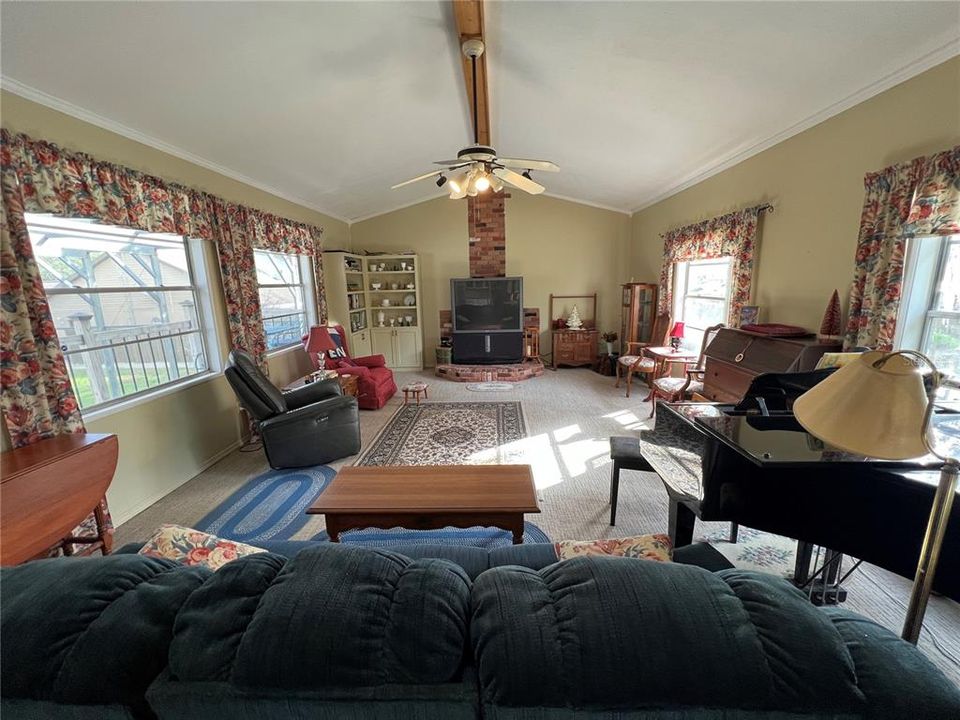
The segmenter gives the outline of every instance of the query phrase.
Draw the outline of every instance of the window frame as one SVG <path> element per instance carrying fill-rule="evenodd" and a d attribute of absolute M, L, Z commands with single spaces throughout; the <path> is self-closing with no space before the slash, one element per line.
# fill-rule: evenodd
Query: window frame
<path fill-rule="evenodd" d="M 945 271 L 950 246 L 960 244 L 960 235 L 932 236 L 910 237 L 905 254 L 902 296 L 893 346 L 895 350 L 915 350 L 925 354 L 933 320 L 944 317 L 960 319 L 960 311 L 946 311 L 932 310 L 936 295 Z M 940 399 L 951 403 L 960 397 L 960 376 L 944 376 L 941 385 Z"/>
<path fill-rule="evenodd" d="M 692 329 L 697 331 L 698 342 L 690 342 L 686 332 L 682 344 L 683 349 L 699 352 L 703 335 L 707 329 L 687 323 L 684 317 L 685 303 L 687 299 L 715 301 L 721 302 L 724 312 L 720 322 L 727 324 L 732 294 L 732 278 L 733 258 L 728 255 L 714 258 L 696 258 L 691 260 L 676 262 L 674 269 L 673 308 L 671 308 L 674 322 L 684 322 L 685 330 Z M 725 296 L 722 298 L 710 295 L 695 295 L 686 293 L 691 266 L 715 265 L 726 264 L 727 274 L 725 285 Z"/>
<path fill-rule="evenodd" d="M 266 323 L 267 317 L 264 312 L 263 303 L 259 292 L 264 288 L 300 288 L 303 306 L 303 312 L 289 313 L 271 317 L 285 317 L 303 314 L 304 320 L 305 332 L 309 331 L 310 326 L 317 323 L 317 309 L 312 256 L 294 252 L 288 253 L 260 248 L 254 248 L 255 258 L 257 253 L 296 258 L 300 283 L 260 283 L 258 275 L 257 282 L 258 300 L 261 306 L 261 321 L 265 345 L 268 358 L 302 346 L 301 341 L 297 339 L 286 344 L 272 348 L 268 346 Z"/>
<path fill-rule="evenodd" d="M 37 256 L 33 243 L 32 231 L 39 229 L 80 236 L 97 234 L 97 228 L 115 228 L 131 232 L 134 244 L 138 234 L 151 235 L 166 235 L 172 238 L 178 237 L 183 244 L 189 285 L 174 285 L 123 287 L 49 287 L 43 282 L 46 297 L 73 297 L 92 294 L 105 295 L 118 293 L 189 292 L 193 298 L 198 329 L 174 333 L 162 338 L 177 338 L 197 334 L 205 361 L 206 369 L 156 385 L 124 394 L 114 398 L 80 408 L 85 420 L 93 420 L 153 399 L 188 386 L 212 379 L 220 372 L 218 341 L 214 327 L 211 323 L 213 314 L 208 281 L 198 281 L 197 269 L 206 270 L 201 241 L 170 233 L 152 233 L 133 228 L 55 215 L 26 213 L 25 218 L 32 249 Z M 114 343 L 109 343 L 73 350 L 61 349 L 72 388 L 79 402 L 70 356 L 128 346 L 142 341 L 133 340 Z M 74 220 L 84 222 L 81 227 L 69 228 L 43 224 L 49 218 L 66 221 Z"/>

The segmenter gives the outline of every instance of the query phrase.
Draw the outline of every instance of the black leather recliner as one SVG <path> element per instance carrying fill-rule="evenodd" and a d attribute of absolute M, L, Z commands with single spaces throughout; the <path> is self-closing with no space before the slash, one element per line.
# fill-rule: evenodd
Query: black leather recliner
<path fill-rule="evenodd" d="M 355 398 L 343 395 L 339 382 L 335 379 L 314 382 L 286 393 L 279 391 L 260 370 L 248 354 L 235 350 L 230 352 L 225 373 L 241 404 L 252 416 L 257 425 L 270 466 L 275 469 L 318 465 L 358 453 L 361 447 L 358 405 Z"/>

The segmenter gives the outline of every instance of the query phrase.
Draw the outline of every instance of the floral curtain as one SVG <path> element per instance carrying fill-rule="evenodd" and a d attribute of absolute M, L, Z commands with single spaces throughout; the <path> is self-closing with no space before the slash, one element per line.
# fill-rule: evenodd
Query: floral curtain
<path fill-rule="evenodd" d="M 949 235 L 960 233 L 960 145 L 950 150 L 889 167 L 865 177 L 865 196 L 855 260 L 855 268 L 849 303 L 849 315 L 844 342 L 845 349 L 862 346 L 885 350 L 892 348 L 901 295 L 906 241 L 914 236 Z"/>
<path fill-rule="evenodd" d="M 664 260 L 660 274 L 659 313 L 671 312 L 673 303 L 674 271 L 677 263 L 691 260 L 730 257 L 732 268 L 732 289 L 730 306 L 728 310 L 728 324 L 734 326 L 738 325 L 741 308 L 750 302 L 754 263 L 754 253 L 759 214 L 765 206 L 759 206 L 718 217 L 704 222 L 679 228 L 668 232 L 664 236 Z"/>
<path fill-rule="evenodd" d="M 18 213 L 37 212 L 92 219 L 151 232 L 170 233 L 211 240 L 217 243 L 233 349 L 244 349 L 254 356 L 262 369 L 267 370 L 262 322 L 253 257 L 254 248 L 314 256 L 319 316 L 326 321 L 320 254 L 322 247 L 322 229 L 251 208 L 226 202 L 220 198 L 123 167 L 97 160 L 85 154 L 65 151 L 55 145 L 3 130 L 2 134 L 3 167 L 15 180 L 23 206 Z"/>
<path fill-rule="evenodd" d="M 220 252 L 233 347 L 251 350 L 263 364 L 263 333 L 252 252 L 254 247 L 314 256 L 317 269 L 318 298 L 322 298 L 321 229 L 227 202 L 222 199 L 79 153 L 64 151 L 55 145 L 1 129 L 0 134 L 0 181 L 2 188 L 0 223 L 0 403 L 15 448 L 58 434 L 85 431 L 80 411 L 74 394 L 24 220 L 25 211 L 96 220 L 151 232 L 170 233 L 216 241 Z M 77 531 L 85 534 L 92 517 Z M 319 311 L 325 320 L 322 302 Z"/>

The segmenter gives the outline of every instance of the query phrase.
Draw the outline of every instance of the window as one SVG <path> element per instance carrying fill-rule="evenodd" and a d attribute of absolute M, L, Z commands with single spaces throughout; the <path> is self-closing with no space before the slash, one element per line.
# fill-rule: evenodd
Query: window
<path fill-rule="evenodd" d="M 960 236 L 914 238 L 909 241 L 905 271 L 904 290 L 895 344 L 898 348 L 919 350 L 930 358 L 942 373 L 948 375 L 947 382 L 954 390 L 945 392 L 945 396 L 960 396 L 957 389 L 960 385 Z"/>
<path fill-rule="evenodd" d="M 208 317 L 208 311 L 199 305 L 189 243 L 182 237 L 98 224 L 92 221 L 26 214 L 28 230 L 74 389 L 82 409 L 99 407 L 209 372 L 207 343 L 200 317 Z"/>
<path fill-rule="evenodd" d="M 310 323 L 315 322 L 315 314 L 312 287 L 312 273 L 310 257 L 255 249 L 254 253 L 267 351 L 277 350 L 299 344 Z"/>
<path fill-rule="evenodd" d="M 675 274 L 674 303 L 673 314 L 674 320 L 685 322 L 683 345 L 684 349 L 699 353 L 706 328 L 727 321 L 730 297 L 731 258 L 725 257 L 716 259 L 694 260 L 677 263 Z"/>

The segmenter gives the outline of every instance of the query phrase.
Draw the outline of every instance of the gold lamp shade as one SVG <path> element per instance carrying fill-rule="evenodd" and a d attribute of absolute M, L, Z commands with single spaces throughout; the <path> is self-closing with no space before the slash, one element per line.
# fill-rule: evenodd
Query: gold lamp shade
<path fill-rule="evenodd" d="M 877 351 L 863 353 L 857 360 L 844 366 L 796 399 L 793 409 L 798 422 L 810 433 L 830 445 L 845 451 L 881 459 L 895 460 L 919 457 L 929 452 L 925 443 L 925 416 L 929 401 L 924 387 L 922 370 L 906 356 Z"/>

